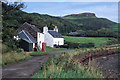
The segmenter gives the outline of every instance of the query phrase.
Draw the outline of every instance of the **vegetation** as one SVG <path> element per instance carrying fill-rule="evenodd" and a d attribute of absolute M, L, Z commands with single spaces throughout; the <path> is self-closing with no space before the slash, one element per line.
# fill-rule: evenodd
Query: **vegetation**
<path fill-rule="evenodd" d="M 107 37 L 118 37 L 118 36 L 120 37 L 118 34 L 118 30 L 119 24 L 116 23 L 109 20 L 105 18 L 97 18 L 94 13 L 84 13 L 80 14 L 69 15 L 62 17 L 62 18 L 70 22 L 79 26 L 78 28 L 79 29 L 75 31 L 79 33 L 77 36 L 88 36 L 92 37 L 90 36 L 95 37 L 100 37 L 98 36 Z"/>
<path fill-rule="evenodd" d="M 43 54 L 47 54 L 53 51 L 66 50 L 65 48 L 48 48 L 47 46 L 46 51 L 47 52 L 38 51 L 40 52 L 33 52 L 32 54 L 36 55 Z"/>
<path fill-rule="evenodd" d="M 32 57 L 24 52 L 20 52 L 12 51 L 7 53 L 2 54 L 2 66 L 7 66 L 7 65 L 15 63 L 21 61 L 31 58 Z"/>
<path fill-rule="evenodd" d="M 65 41 L 67 42 L 76 43 L 81 43 L 79 44 L 84 43 L 82 44 L 89 43 L 94 43 L 95 47 L 99 47 L 102 46 L 107 45 L 107 42 L 112 41 L 116 41 L 118 39 L 113 38 L 99 37 L 76 37 L 64 36 Z"/>
<path fill-rule="evenodd" d="M 103 78 L 102 73 L 98 70 L 92 67 L 85 67 L 81 65 L 80 65 L 76 62 L 72 60 L 72 57 L 77 54 L 79 53 L 76 51 L 77 52 L 73 51 L 75 52 L 64 53 L 57 55 L 55 55 L 52 59 L 48 60 L 46 64 L 41 67 L 40 68 L 39 72 L 32 77 L 33 78 Z M 81 52 L 83 52 L 82 50 Z"/>
<path fill-rule="evenodd" d="M 11 64 L 17 63 L 17 62 L 25 60 L 31 58 L 31 56 L 30 55 L 25 53 L 24 50 L 19 48 L 15 50 L 11 49 L 11 48 L 4 44 L 0 44 L 0 51 L 2 51 L 2 65 L 3 67 L 8 65 Z"/>
<path fill-rule="evenodd" d="M 114 27 L 116 23 L 109 20 L 105 18 L 97 18 L 94 13 L 83 13 L 79 14 L 69 15 L 63 17 L 63 19 L 65 19 L 77 25 L 79 25 L 79 28 L 81 28 L 85 30 L 97 30 L 103 28 L 109 28 L 110 26 Z"/>
<path fill-rule="evenodd" d="M 62 48 L 73 49 L 86 48 L 90 48 L 95 46 L 94 43 L 81 43 L 69 42 L 64 43 L 66 44 L 59 46 Z"/>

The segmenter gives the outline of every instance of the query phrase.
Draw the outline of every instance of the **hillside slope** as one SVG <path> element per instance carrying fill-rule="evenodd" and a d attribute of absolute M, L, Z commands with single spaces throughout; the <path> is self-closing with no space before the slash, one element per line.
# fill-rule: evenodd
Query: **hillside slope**
<path fill-rule="evenodd" d="M 79 26 L 79 28 L 83 29 L 84 30 L 97 30 L 103 28 L 110 28 L 108 29 L 113 28 L 118 24 L 116 23 L 111 21 L 105 18 L 101 18 L 95 17 L 97 16 L 93 13 L 82 13 L 80 14 L 73 14 L 62 17 L 64 19 L 70 22 Z"/>

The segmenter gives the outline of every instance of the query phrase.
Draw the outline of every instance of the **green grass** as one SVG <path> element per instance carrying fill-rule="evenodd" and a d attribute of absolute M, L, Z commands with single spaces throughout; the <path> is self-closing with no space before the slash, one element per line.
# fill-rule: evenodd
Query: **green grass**
<path fill-rule="evenodd" d="M 21 52 L 19 53 L 15 51 L 11 51 L 13 52 L 10 52 L 2 54 L 2 65 L 3 67 L 9 65 L 9 64 L 13 64 L 17 62 L 25 60 L 31 58 L 31 56 L 30 55 L 25 53 L 26 52 Z"/>
<path fill-rule="evenodd" d="M 76 37 L 64 36 L 64 38 L 67 42 L 80 43 L 94 43 L 95 45 L 95 47 L 99 47 L 107 44 L 107 42 L 113 40 L 117 40 L 115 38 L 111 38 L 99 37 Z"/>
<path fill-rule="evenodd" d="M 37 73 L 31 78 L 103 78 L 102 73 L 103 72 L 101 72 L 96 69 L 92 67 L 85 67 L 77 64 L 77 62 L 74 62 L 72 59 L 72 57 L 78 53 L 79 52 L 73 51 L 75 52 L 64 53 L 56 55 L 51 59 L 49 59 L 42 69 L 40 68 L 38 73 Z M 81 51 L 83 51 L 82 49 Z"/>
<path fill-rule="evenodd" d="M 66 50 L 65 48 L 48 48 L 47 47 L 46 52 L 38 51 L 40 52 L 34 52 L 31 54 L 37 54 L 35 55 L 42 54 L 48 54 L 53 51 Z"/>

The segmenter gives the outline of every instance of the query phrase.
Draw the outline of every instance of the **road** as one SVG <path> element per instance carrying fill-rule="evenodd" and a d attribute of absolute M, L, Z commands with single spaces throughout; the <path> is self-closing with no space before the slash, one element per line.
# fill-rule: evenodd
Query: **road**
<path fill-rule="evenodd" d="M 14 64 L 8 66 L 3 68 L 2 71 L 2 78 L 30 78 L 31 77 L 38 71 L 39 67 L 43 64 L 50 58 L 54 55 L 57 54 L 64 52 L 70 52 L 73 50 L 63 50 L 61 51 L 54 51 L 48 54 L 39 56 L 34 56 L 31 58 L 27 60 Z"/>

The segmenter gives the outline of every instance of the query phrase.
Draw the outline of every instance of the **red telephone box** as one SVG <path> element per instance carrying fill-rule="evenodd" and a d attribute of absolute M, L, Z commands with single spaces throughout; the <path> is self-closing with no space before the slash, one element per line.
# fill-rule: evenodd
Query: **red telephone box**
<path fill-rule="evenodd" d="M 46 43 L 44 41 L 42 44 L 42 52 L 46 52 Z"/>

